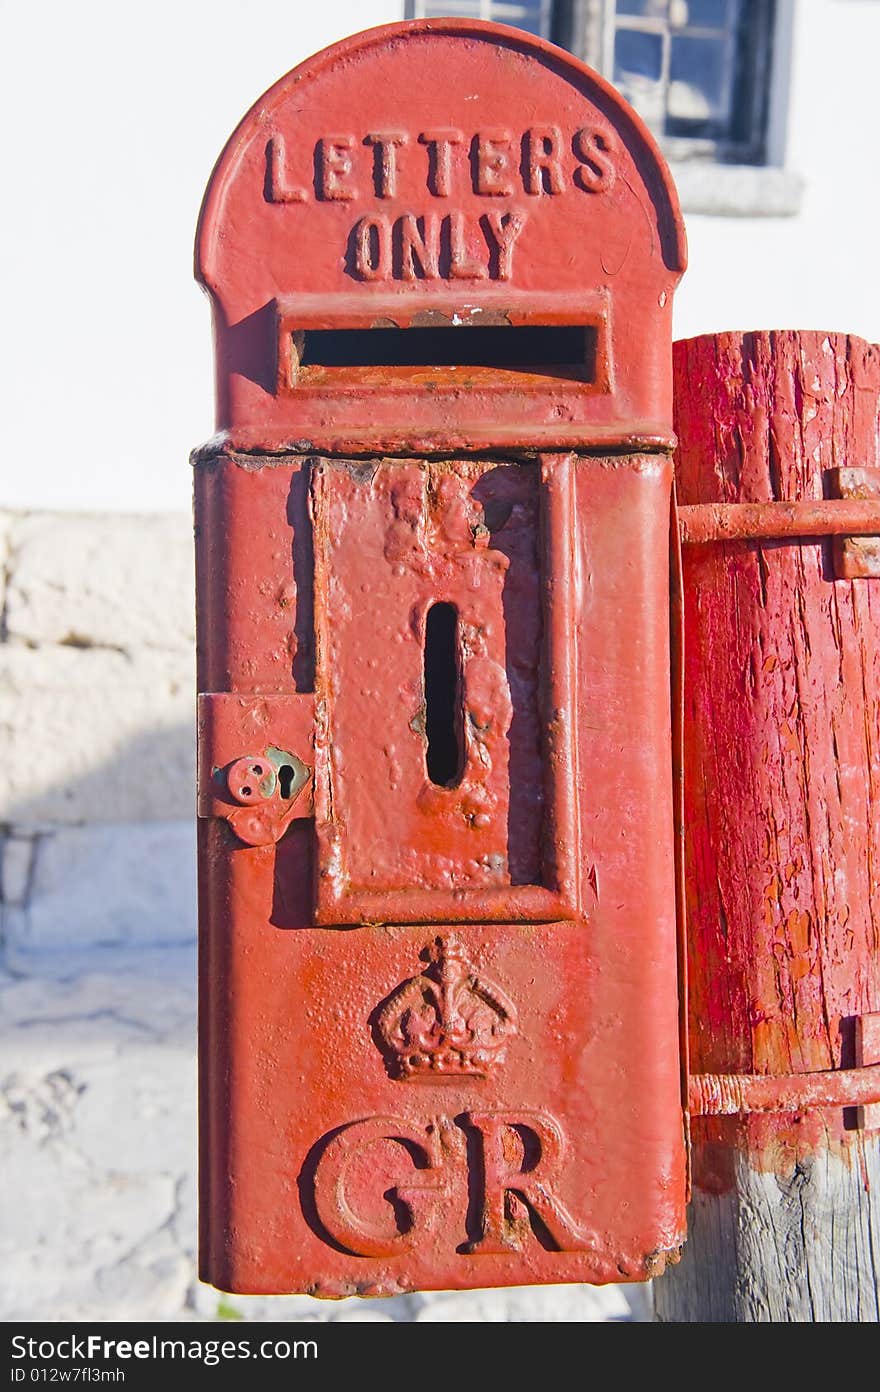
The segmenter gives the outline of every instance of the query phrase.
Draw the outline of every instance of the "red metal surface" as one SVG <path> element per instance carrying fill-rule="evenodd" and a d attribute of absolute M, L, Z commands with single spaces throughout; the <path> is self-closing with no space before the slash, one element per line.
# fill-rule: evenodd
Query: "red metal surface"
<path fill-rule="evenodd" d="M 361 559 L 352 547 L 335 557 L 340 605 L 351 599 L 357 636 L 321 678 L 377 685 L 385 695 L 336 732 L 331 745 L 352 789 L 381 809 L 382 821 L 361 831 L 399 916 L 347 929 L 315 926 L 315 878 L 321 854 L 310 819 L 296 818 L 277 845 L 244 848 L 217 815 L 201 821 L 203 1022 L 203 1275 L 216 1284 L 243 1291 L 319 1290 L 323 1294 L 546 1281 L 641 1279 L 683 1240 L 684 1172 L 677 1016 L 667 611 L 669 462 L 639 457 L 545 460 L 570 472 L 574 494 L 572 560 L 582 595 L 567 706 L 554 709 L 544 696 L 542 646 L 556 612 L 540 594 L 557 583 L 538 563 L 542 487 L 534 465 L 488 461 L 450 467 L 481 511 L 489 535 L 474 554 L 505 554 L 510 606 L 501 629 L 495 584 L 480 585 L 484 622 L 504 633 L 496 655 L 512 700 L 507 776 L 498 803 L 517 812 L 500 835 L 504 868 L 486 868 L 501 894 L 540 888 L 549 819 L 541 799 L 551 750 L 546 724 L 570 722 L 575 736 L 579 897 L 568 919 L 492 922 L 460 907 L 455 865 L 468 869 L 467 841 L 427 808 L 401 772 L 397 798 L 388 798 L 396 767 L 387 750 L 410 740 L 421 653 L 409 574 L 372 555 L 377 576 L 358 607 Z M 341 465 L 296 458 L 241 462 L 220 456 L 197 470 L 200 581 L 206 606 L 226 618 L 202 634 L 200 683 L 250 692 L 240 709 L 264 702 L 270 714 L 256 743 L 247 716 L 234 716 L 216 755 L 203 740 L 202 770 L 287 739 L 305 701 L 291 677 L 290 596 L 299 548 L 312 549 L 302 494 L 306 478 Z M 453 913 L 455 950 L 469 988 L 441 1014 L 428 1005 L 401 1023 L 400 993 L 444 995 L 435 939 L 450 942 Z M 393 461 L 372 466 L 358 484 L 395 521 L 390 491 L 410 467 Z M 437 918 L 446 893 L 451 911 L 446 924 L 406 923 L 408 893 L 427 895 Z M 420 843 L 451 867 L 446 891 L 412 855 Z M 316 811 L 336 786 L 316 755 Z M 466 1058 L 450 1077 L 430 1062 L 454 1047 Z M 428 1062 L 403 1081 L 400 1064 L 414 1053 Z M 397 644 L 382 631 L 386 621 L 414 638 Z M 309 660 L 295 669 L 307 691 L 313 682 Z"/>
<path fill-rule="evenodd" d="M 830 1147 L 857 1165 L 859 1137 L 851 1111 L 877 1088 L 873 1069 L 859 1070 L 856 1043 L 859 1021 L 880 1006 L 877 866 L 880 858 L 880 610 L 875 580 L 838 576 L 826 518 L 850 505 L 827 500 L 843 458 L 860 459 L 867 470 L 876 468 L 880 413 L 880 352 L 859 339 L 840 335 L 782 333 L 717 335 L 675 345 L 678 498 L 685 516 L 708 524 L 709 532 L 726 517 L 796 518 L 800 538 L 741 529 L 739 538 L 690 536 L 704 544 L 684 546 L 685 831 L 691 1068 L 696 1075 L 734 1075 L 725 1081 L 690 1081 L 698 1110 L 769 1111 L 740 1121 L 694 1117 L 694 1183 L 710 1189 L 732 1185 L 736 1154 L 745 1152 L 752 1167 L 789 1171 L 797 1159 Z M 805 514 L 822 524 L 819 537 L 803 536 Z"/>
<path fill-rule="evenodd" d="M 595 443 L 648 447 L 670 442 L 671 387 L 669 353 L 672 294 L 685 264 L 684 234 L 672 184 L 647 129 L 613 89 L 568 53 L 512 29 L 476 21 L 443 19 L 388 26 L 355 36 L 312 58 L 273 87 L 242 121 L 218 162 L 203 205 L 197 245 L 197 273 L 214 302 L 218 369 L 218 427 L 230 447 L 248 450 L 313 448 L 345 453 L 578 446 L 588 435 Z M 445 334 L 462 338 L 485 332 L 480 323 L 519 333 L 517 326 L 581 326 L 587 345 L 574 359 L 560 362 L 422 366 L 329 365 L 309 349 L 314 330 L 437 327 L 446 353 Z"/>
<path fill-rule="evenodd" d="M 601 82 L 566 55 L 505 28 L 441 21 L 382 29 L 342 44 L 283 80 L 245 121 L 220 161 L 202 213 L 200 265 L 217 303 L 222 440 L 196 457 L 200 717 L 202 1275 L 228 1290 L 336 1295 L 545 1281 L 645 1279 L 674 1257 L 684 1235 L 685 1166 L 678 1024 L 668 601 L 671 461 L 646 443 L 669 440 L 669 298 L 684 254 L 668 179 L 639 123 Z M 491 322 L 500 335 L 575 323 L 596 331 L 592 382 L 548 362 L 309 369 L 309 333 L 374 329 L 429 356 L 435 339 L 465 343 L 482 329 L 449 326 L 452 318 Z M 386 283 L 382 244 L 362 231 L 382 214 L 398 224 L 390 265 L 423 268 Z M 469 238 L 483 225 L 511 238 L 482 276 Z M 432 197 L 454 245 L 432 271 Z M 286 808 L 281 801 L 296 759 L 312 776 Z M 298 164 L 320 141 L 317 200 Z M 614 456 L 601 448 L 609 438 L 642 448 Z M 242 815 L 261 818 L 254 835 L 238 835 Z M 278 780 L 256 781 L 273 758 Z"/>

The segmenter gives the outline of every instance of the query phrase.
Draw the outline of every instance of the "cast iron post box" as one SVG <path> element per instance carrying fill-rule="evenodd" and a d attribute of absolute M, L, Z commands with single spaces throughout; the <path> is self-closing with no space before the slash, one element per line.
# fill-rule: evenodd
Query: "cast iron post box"
<path fill-rule="evenodd" d="M 392 25 L 340 42 L 283 78 L 245 117 L 215 167 L 201 215 L 196 265 L 215 312 L 219 434 L 195 456 L 199 628 L 203 1278 L 227 1290 L 335 1295 L 535 1282 L 638 1280 L 658 1273 L 683 1240 L 686 1176 L 679 1044 L 670 699 L 671 298 L 686 258 L 671 180 L 646 129 L 613 89 L 567 53 L 505 26 L 440 19 Z"/>

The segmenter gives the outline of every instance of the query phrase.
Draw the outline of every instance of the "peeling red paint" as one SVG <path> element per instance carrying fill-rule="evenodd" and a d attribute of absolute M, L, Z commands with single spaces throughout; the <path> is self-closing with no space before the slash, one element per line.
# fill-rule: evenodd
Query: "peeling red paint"
<path fill-rule="evenodd" d="M 780 1094 L 799 1091 L 822 1109 L 737 1120 L 694 1120 L 696 1182 L 707 1188 L 730 1185 L 737 1148 L 758 1168 L 772 1169 L 831 1144 L 848 1157 L 858 1150 L 852 1110 L 828 1104 L 835 1070 L 855 1068 L 855 1021 L 880 1005 L 880 817 L 880 593 L 874 580 L 837 578 L 830 534 L 847 521 L 846 503 L 824 502 L 844 461 L 876 469 L 880 391 L 880 350 L 840 333 L 720 334 L 675 345 L 677 487 L 684 514 L 715 530 L 684 548 L 685 837 L 691 1070 L 695 1073 L 746 1075 L 735 1086 L 768 1102 L 776 1075 Z M 862 1075 L 849 1102 L 862 1101 L 875 1084 Z M 801 531 L 785 522 L 788 512 L 814 523 Z M 762 526 L 747 535 L 740 523 L 759 517 Z M 729 540 L 728 516 L 741 537 Z"/>

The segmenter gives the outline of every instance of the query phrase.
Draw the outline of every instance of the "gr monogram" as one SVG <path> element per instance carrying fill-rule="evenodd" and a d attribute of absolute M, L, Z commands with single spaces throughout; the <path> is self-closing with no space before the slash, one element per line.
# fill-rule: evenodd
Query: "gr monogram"
<path fill-rule="evenodd" d="M 353 1254 L 366 1257 L 394 1257 L 421 1249 L 433 1239 L 454 1241 L 458 1252 L 473 1255 L 511 1253 L 536 1240 L 551 1250 L 578 1252 L 596 1250 L 596 1239 L 579 1225 L 554 1190 L 565 1162 L 565 1136 L 558 1122 L 548 1112 L 515 1112 L 467 1112 L 453 1119 L 440 1116 L 422 1127 L 391 1116 L 359 1120 L 330 1135 L 321 1150 L 313 1175 L 313 1199 L 320 1223 L 331 1240 Z"/>

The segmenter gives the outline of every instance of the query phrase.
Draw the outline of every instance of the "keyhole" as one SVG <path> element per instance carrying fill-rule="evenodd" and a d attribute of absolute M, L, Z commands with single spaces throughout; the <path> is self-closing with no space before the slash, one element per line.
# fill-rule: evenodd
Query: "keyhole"
<path fill-rule="evenodd" d="M 454 605 L 438 601 L 427 613 L 424 654 L 426 756 L 428 777 L 437 786 L 454 787 L 460 779 L 463 767 L 462 724 L 460 717 L 460 689 L 458 651 L 458 614 Z"/>

